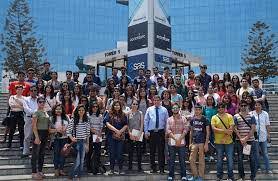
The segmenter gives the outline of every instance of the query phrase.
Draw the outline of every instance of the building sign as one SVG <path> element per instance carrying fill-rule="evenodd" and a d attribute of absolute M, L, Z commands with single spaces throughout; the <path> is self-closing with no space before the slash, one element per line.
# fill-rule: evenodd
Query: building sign
<path fill-rule="evenodd" d="M 167 67 L 171 68 L 172 66 L 172 62 L 171 57 L 163 56 L 165 55 L 155 54 L 155 66 L 158 67 L 159 71 L 163 71 L 164 68 Z"/>
<path fill-rule="evenodd" d="M 128 51 L 131 51 L 143 48 L 146 48 L 148 45 L 148 24 L 147 22 L 143 22 L 143 23 L 138 24 L 128 27 Z"/>
<path fill-rule="evenodd" d="M 156 48 L 167 51 L 171 51 L 171 27 L 164 25 L 155 21 L 154 24 L 154 29 L 155 41 L 154 43 Z"/>
<path fill-rule="evenodd" d="M 143 54 L 142 54 L 128 57 L 128 59 L 127 72 L 130 77 L 133 78 L 137 75 L 138 75 L 138 69 L 143 68 L 143 69 L 147 69 L 147 53 Z"/>

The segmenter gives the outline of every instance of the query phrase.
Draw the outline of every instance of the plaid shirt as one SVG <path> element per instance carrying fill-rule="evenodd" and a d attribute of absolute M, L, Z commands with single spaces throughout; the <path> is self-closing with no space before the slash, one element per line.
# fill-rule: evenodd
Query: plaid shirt
<path fill-rule="evenodd" d="M 180 116 L 180 118 L 176 120 L 175 121 L 172 115 L 171 117 L 167 119 L 166 132 L 168 136 L 171 133 L 176 134 L 180 134 L 187 133 L 189 129 L 189 122 L 184 116 Z"/>

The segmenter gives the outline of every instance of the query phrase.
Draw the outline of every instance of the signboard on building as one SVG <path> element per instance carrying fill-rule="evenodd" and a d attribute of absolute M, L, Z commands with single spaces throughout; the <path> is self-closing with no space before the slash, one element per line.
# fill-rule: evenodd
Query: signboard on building
<path fill-rule="evenodd" d="M 167 51 L 171 51 L 171 27 L 165 25 L 154 21 L 154 32 L 155 38 L 154 42 L 155 48 L 159 48 L 159 49 Z"/>
<path fill-rule="evenodd" d="M 171 57 L 165 56 L 166 55 L 155 54 L 155 66 L 158 67 L 159 71 L 162 72 L 165 67 L 167 67 L 171 68 L 172 66 L 172 62 Z"/>
<path fill-rule="evenodd" d="M 130 77 L 133 78 L 137 75 L 138 75 L 138 69 L 143 68 L 143 69 L 147 69 L 147 53 L 143 54 L 141 54 L 133 56 L 128 57 L 127 72 Z"/>
<path fill-rule="evenodd" d="M 128 27 L 128 51 L 138 50 L 139 49 L 146 48 L 148 45 L 148 22 L 144 22 L 139 24 L 138 24 Z"/>

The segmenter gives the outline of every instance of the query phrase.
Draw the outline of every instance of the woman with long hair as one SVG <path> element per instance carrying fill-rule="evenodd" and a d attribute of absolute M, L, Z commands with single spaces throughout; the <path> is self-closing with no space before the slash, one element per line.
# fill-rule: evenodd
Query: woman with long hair
<path fill-rule="evenodd" d="M 138 90 L 142 88 L 145 89 L 146 92 L 148 88 L 147 87 L 147 81 L 144 77 L 143 80 L 142 78 L 139 84 Z"/>
<path fill-rule="evenodd" d="M 199 89 L 197 94 L 198 95 L 194 97 L 196 104 L 198 103 L 199 104 L 203 106 L 205 106 L 206 102 L 206 100 L 204 96 L 204 92 L 203 87 L 199 87 Z"/>
<path fill-rule="evenodd" d="M 168 90 L 170 85 L 174 85 L 174 78 L 170 76 L 168 77 L 167 78 L 166 83 L 166 87 Z"/>
<path fill-rule="evenodd" d="M 232 76 L 232 78 L 231 82 L 233 86 L 235 91 L 236 91 L 240 88 L 241 88 L 239 77 L 237 75 L 233 75 L 235 76 Z"/>
<path fill-rule="evenodd" d="M 119 101 L 113 101 L 112 107 L 111 107 L 110 111 L 106 115 L 104 119 L 104 124 L 106 125 L 109 130 L 107 137 L 109 145 L 110 160 L 110 164 L 111 174 L 114 174 L 114 168 L 116 159 L 119 167 L 119 174 L 124 173 L 122 172 L 123 166 L 123 158 L 122 160 L 123 153 L 123 149 L 125 136 L 125 132 L 127 128 L 127 118 L 123 111 L 122 112 L 122 107 Z"/>
<path fill-rule="evenodd" d="M 125 98 L 126 105 L 127 107 L 131 107 L 131 102 L 132 104 L 133 99 L 136 99 L 135 95 L 135 91 L 133 86 L 131 85 L 133 84 L 128 84 L 127 86 L 124 94 Z"/>
<path fill-rule="evenodd" d="M 150 107 L 151 103 L 151 100 L 147 98 L 147 94 L 146 89 L 142 87 L 143 88 L 139 88 L 137 96 L 138 98 L 139 109 L 143 114 L 144 115 L 145 115 L 147 108 Z"/>
<path fill-rule="evenodd" d="M 62 84 L 61 82 L 61 87 L 59 91 L 56 96 L 56 99 L 57 103 L 61 104 L 62 102 L 62 98 L 66 91 L 69 91 L 69 86 L 67 82 L 63 82 Z"/>
<path fill-rule="evenodd" d="M 188 97 L 183 100 L 183 104 L 181 108 L 181 115 L 187 118 L 188 119 L 194 116 L 194 111 L 192 102 Z"/>
<path fill-rule="evenodd" d="M 189 89 L 188 92 L 188 97 L 187 98 L 192 102 L 193 108 L 196 103 L 196 100 L 194 99 L 195 95 L 194 91 L 191 89 Z"/>
<path fill-rule="evenodd" d="M 252 95 L 248 95 L 246 99 L 246 101 L 248 105 L 248 110 L 250 111 L 254 111 L 255 109 L 255 101 Z"/>
<path fill-rule="evenodd" d="M 131 170 L 132 170 L 133 153 L 134 149 L 136 150 L 138 167 L 137 167 L 139 172 L 143 171 L 142 170 L 141 162 L 142 158 L 142 141 L 144 140 L 140 140 L 140 138 L 143 133 L 144 120 L 144 116 L 140 110 L 139 112 L 138 105 L 138 101 L 134 99 L 132 102 L 131 109 L 131 111 L 127 113 L 128 123 L 128 132 L 129 138 L 128 142 L 129 147 L 128 148 L 129 160 L 128 169 Z"/>
<path fill-rule="evenodd" d="M 226 88 L 223 80 L 220 80 L 218 83 L 218 92 L 217 92 L 220 97 L 220 100 L 226 92 Z"/>
<path fill-rule="evenodd" d="M 40 79 L 36 82 L 36 86 L 38 90 L 37 94 L 38 92 L 38 96 L 41 96 L 45 94 L 45 84 L 43 80 L 41 79 Z"/>
<path fill-rule="evenodd" d="M 130 83 L 127 76 L 122 76 L 120 80 L 120 84 L 118 85 L 120 89 L 121 94 L 125 94 L 129 85 L 130 85 Z"/>
<path fill-rule="evenodd" d="M 171 96 L 171 100 L 172 104 L 177 103 L 178 103 L 180 107 L 182 106 L 183 98 L 180 94 L 177 93 L 177 90 L 176 85 L 173 84 L 169 85 L 168 91 L 169 90 L 170 90 Z"/>
<path fill-rule="evenodd" d="M 225 94 L 222 99 L 222 102 L 225 104 L 226 108 L 226 112 L 232 115 L 233 117 L 236 113 L 237 111 L 237 107 L 233 102 L 232 104 L 231 97 L 229 95 Z"/>
<path fill-rule="evenodd" d="M 210 83 L 213 87 L 218 86 L 218 81 L 219 83 L 220 78 L 218 74 L 214 74 L 212 77 L 212 79 L 211 83 Z"/>
<path fill-rule="evenodd" d="M 67 135 L 74 144 L 75 149 L 77 153 L 76 159 L 72 168 L 72 170 L 70 174 L 70 178 L 72 179 L 76 177 L 79 178 L 81 177 L 83 173 L 83 169 L 85 154 L 86 148 L 89 144 L 90 128 L 90 124 L 88 120 L 88 117 L 86 113 L 86 109 L 84 105 L 77 105 L 79 106 L 75 109 L 73 118 L 69 123 L 68 127 L 67 128 Z"/>
<path fill-rule="evenodd" d="M 74 107 L 77 107 L 81 98 L 82 94 L 82 85 L 80 84 L 75 84 L 74 89 L 72 95 L 72 100 Z"/>
<path fill-rule="evenodd" d="M 86 95 L 82 95 L 79 101 L 79 104 L 77 105 L 84 105 L 86 110 L 86 113 L 89 107 L 89 101 L 87 96 Z"/>
<path fill-rule="evenodd" d="M 32 156 L 31 160 L 32 170 L 32 178 L 38 180 L 42 180 L 45 176 L 42 171 L 43 166 L 44 162 L 44 157 L 45 153 L 48 134 L 57 131 L 50 128 L 50 118 L 46 111 L 44 109 L 45 103 L 45 99 L 42 97 L 37 98 L 38 107 L 37 111 L 33 114 L 32 119 L 32 127 L 34 136 L 34 140 L 32 148 Z"/>
<path fill-rule="evenodd" d="M 252 80 L 251 74 L 247 72 L 243 73 L 242 77 L 246 79 L 249 84 L 249 86 L 253 85 L 250 83 L 252 83 L 251 78 Z"/>
<path fill-rule="evenodd" d="M 115 87 L 112 94 L 112 98 L 108 98 L 107 102 L 106 103 L 106 110 L 109 110 L 111 107 L 113 103 L 113 101 L 119 100 L 121 93 L 120 92 L 120 88 L 119 87 Z"/>
<path fill-rule="evenodd" d="M 71 94 L 69 90 L 67 90 L 62 96 L 61 100 L 61 104 L 64 106 L 66 114 L 71 118 L 72 114 L 74 110 L 74 106 L 72 102 L 72 99 Z"/>
<path fill-rule="evenodd" d="M 64 176 L 66 175 L 63 170 L 65 161 L 65 157 L 64 156 L 60 154 L 62 149 L 67 142 L 68 141 L 66 131 L 69 122 L 69 118 L 66 114 L 64 107 L 60 104 L 58 104 L 53 108 L 52 117 L 52 128 L 55 129 L 53 146 L 54 148 L 54 156 L 53 160 L 55 171 L 55 176 Z"/>
<path fill-rule="evenodd" d="M 231 83 L 231 76 L 229 72 L 225 72 L 223 75 L 223 81 L 226 86 L 228 84 Z"/>
<path fill-rule="evenodd" d="M 155 86 L 156 85 L 151 85 L 150 89 L 149 90 L 148 99 L 151 100 L 151 105 L 150 105 L 151 107 L 154 103 L 154 98 L 156 94 L 157 96 L 158 92 Z"/>
<path fill-rule="evenodd" d="M 90 142 L 89 151 L 87 155 L 88 163 L 87 161 L 88 171 L 92 171 L 93 174 L 96 174 L 100 172 L 101 162 L 100 158 L 101 156 L 102 134 L 103 124 L 103 118 L 101 113 L 100 115 L 100 109 L 98 104 L 96 103 L 98 102 L 94 102 L 90 105 L 89 110 L 89 114 L 88 118 L 90 122 L 91 135 Z M 94 163 L 93 165 L 91 164 Z"/>
<path fill-rule="evenodd" d="M 169 90 L 164 90 L 161 95 L 162 105 L 164 107 L 167 109 L 169 117 L 172 116 L 172 108 L 171 110 L 172 105 L 171 98 L 171 94 Z"/>
<path fill-rule="evenodd" d="M 45 86 L 44 97 L 46 101 L 45 106 L 45 111 L 47 111 L 48 115 L 51 116 L 52 116 L 52 113 L 53 109 L 57 103 L 55 98 L 54 89 L 52 85 L 47 85 Z"/>

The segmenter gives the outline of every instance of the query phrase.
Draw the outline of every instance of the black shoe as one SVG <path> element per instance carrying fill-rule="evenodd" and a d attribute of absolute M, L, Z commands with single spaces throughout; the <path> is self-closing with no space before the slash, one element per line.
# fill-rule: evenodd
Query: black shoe
<path fill-rule="evenodd" d="M 160 174 L 164 174 L 165 173 L 164 169 L 160 169 Z"/>
<path fill-rule="evenodd" d="M 149 172 L 152 173 L 157 173 L 156 169 L 153 169 Z"/>
<path fill-rule="evenodd" d="M 30 156 L 27 154 L 23 154 L 22 153 L 21 158 L 28 158 Z"/>

